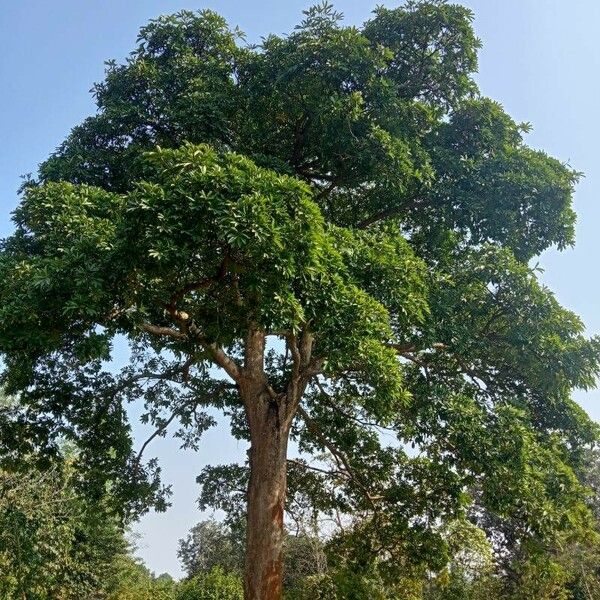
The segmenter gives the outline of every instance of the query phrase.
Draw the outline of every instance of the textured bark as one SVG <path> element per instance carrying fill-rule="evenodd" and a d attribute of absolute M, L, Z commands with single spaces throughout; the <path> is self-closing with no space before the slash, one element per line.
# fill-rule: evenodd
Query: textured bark
<path fill-rule="evenodd" d="M 282 552 L 284 529 L 284 513 L 286 490 L 286 462 L 289 431 L 289 421 L 286 409 L 286 403 L 283 398 L 273 399 L 267 394 L 261 394 L 252 402 L 246 403 L 251 435 L 250 462 L 250 478 L 248 491 L 245 578 L 244 586 L 245 600 L 280 600 L 282 596 L 283 561 Z"/>
<path fill-rule="evenodd" d="M 308 382 L 320 369 L 322 361 L 311 361 L 313 336 L 306 332 L 298 338 L 290 334 L 287 339 L 288 347 L 292 356 L 292 370 L 285 393 L 278 393 L 270 386 L 264 370 L 265 334 L 257 327 L 251 327 L 246 338 L 243 369 L 231 375 L 237 382 L 245 408 L 250 434 L 250 476 L 247 499 L 247 532 L 244 589 L 245 600 L 281 600 L 283 592 L 283 545 L 287 466 L 287 448 L 291 423 Z"/>

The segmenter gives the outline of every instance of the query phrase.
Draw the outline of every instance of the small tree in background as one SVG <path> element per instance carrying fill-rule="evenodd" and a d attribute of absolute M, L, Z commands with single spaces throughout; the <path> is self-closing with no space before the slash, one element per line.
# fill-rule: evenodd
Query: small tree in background
<path fill-rule="evenodd" d="M 582 321 L 559 305 L 528 264 L 545 249 L 572 245 L 575 219 L 570 202 L 578 174 L 564 164 L 524 145 L 526 126 L 515 123 L 496 103 L 479 95 L 473 79 L 479 43 L 472 31 L 470 10 L 439 0 L 423 0 L 392 9 L 381 8 L 360 28 L 348 27 L 328 4 L 312 8 L 289 37 L 267 36 L 259 47 L 245 47 L 221 17 L 209 11 L 161 17 L 141 29 L 137 47 L 124 64 L 108 63 L 106 77 L 94 90 L 99 112 L 79 125 L 26 186 L 14 217 L 16 232 L 3 242 L 0 258 L 0 342 L 7 390 L 20 393 L 27 410 L 5 443 L 6 454 L 19 452 L 19 441 L 50 451 L 57 436 L 78 441 L 80 467 L 88 476 L 90 494 L 100 496 L 109 481 L 123 510 L 133 514 L 162 501 L 156 465 L 134 450 L 124 405 L 134 400 L 145 405 L 144 419 L 157 427 L 149 441 L 178 423 L 176 434 L 191 448 L 211 421 L 204 408 L 216 406 L 232 417 L 233 434 L 250 442 L 249 465 L 205 470 L 203 494 L 222 508 L 242 502 L 246 518 L 245 598 L 280 599 L 290 436 L 305 455 L 290 468 L 290 499 L 302 493 L 318 511 L 361 515 L 356 527 L 343 535 L 346 563 L 388 580 L 400 569 L 441 569 L 447 560 L 447 545 L 437 526 L 478 502 L 497 518 L 520 523 L 519 536 L 542 545 L 563 531 L 584 532 L 591 521 L 575 471 L 583 448 L 597 438 L 596 428 L 571 398 L 571 389 L 594 386 L 599 360 L 599 341 L 585 339 Z M 130 364 L 118 375 L 106 368 L 115 338 L 131 344 Z M 329 454 L 333 469 L 322 469 L 309 458 Z"/>
<path fill-rule="evenodd" d="M 243 539 L 236 535 L 224 524 L 211 519 L 200 522 L 192 528 L 188 536 L 179 542 L 179 548 L 178 555 L 189 578 L 201 573 L 205 573 L 216 567 L 220 567 L 226 572 L 241 574 L 243 570 L 244 555 L 243 548 Z"/>
<path fill-rule="evenodd" d="M 176 600 L 242 600 L 244 596 L 243 588 L 241 580 L 237 575 L 225 572 L 219 567 L 214 567 L 206 572 L 200 573 L 180 584 L 177 591 Z"/>
<path fill-rule="evenodd" d="M 177 585 L 171 577 L 166 574 L 156 577 L 137 559 L 128 554 L 115 557 L 110 575 L 106 580 L 104 585 L 106 592 L 101 598 L 108 600 L 175 600 Z"/>

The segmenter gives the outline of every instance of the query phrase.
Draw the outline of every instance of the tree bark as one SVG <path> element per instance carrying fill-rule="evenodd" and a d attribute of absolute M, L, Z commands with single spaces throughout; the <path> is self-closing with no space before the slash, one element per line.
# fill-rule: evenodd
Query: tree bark
<path fill-rule="evenodd" d="M 281 600 L 283 591 L 283 562 L 282 551 L 284 531 L 284 518 L 287 466 L 286 462 L 290 420 L 287 411 L 287 403 L 283 397 L 275 399 L 263 392 L 245 404 L 250 431 L 251 444 L 250 451 L 250 476 L 247 500 L 247 529 L 244 592 L 245 600 Z"/>

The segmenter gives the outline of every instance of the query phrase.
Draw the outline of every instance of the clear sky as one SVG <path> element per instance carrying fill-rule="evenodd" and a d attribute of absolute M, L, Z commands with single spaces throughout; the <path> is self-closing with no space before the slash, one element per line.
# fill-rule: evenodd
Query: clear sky
<path fill-rule="evenodd" d="M 555 292 L 562 303 L 582 316 L 590 334 L 600 333 L 600 313 L 597 309 L 600 286 L 597 269 L 600 261 L 600 171 L 598 143 L 600 139 L 600 46 L 597 41 L 600 4 L 597 0 L 463 0 L 475 13 L 475 30 L 484 43 L 480 56 L 479 84 L 483 93 L 499 101 L 517 121 L 530 121 L 534 128 L 527 141 L 586 173 L 576 192 L 575 207 L 579 216 L 576 248 L 560 253 L 550 251 L 540 259 L 544 280 Z M 121 60 L 133 48 L 138 28 L 150 18 L 184 9 L 211 8 L 224 15 L 232 25 L 239 25 L 252 43 L 265 34 L 290 32 L 310 0 L 212 0 L 196 3 L 186 0 L 0 0 L 0 237 L 11 232 L 9 214 L 16 204 L 20 175 L 35 171 L 38 164 L 59 144 L 73 126 L 95 110 L 88 89 L 103 76 L 103 61 L 110 58 Z M 176 554 L 177 542 L 200 517 L 196 507 L 197 487 L 194 479 L 204 464 L 229 462 L 244 456 L 245 446 L 230 439 L 222 426 L 208 433 L 199 454 L 179 451 L 176 443 L 160 439 L 150 453 L 161 458 L 166 481 L 174 485 L 173 507 L 165 514 L 146 516 L 137 527 L 142 536 L 139 553 L 154 571 L 181 574 Z M 398 3 L 366 0 L 338 0 L 334 5 L 345 14 L 347 23 L 362 24 L 377 3 L 392 7 Z M 600 421 L 600 391 L 576 395 L 591 416 Z"/>

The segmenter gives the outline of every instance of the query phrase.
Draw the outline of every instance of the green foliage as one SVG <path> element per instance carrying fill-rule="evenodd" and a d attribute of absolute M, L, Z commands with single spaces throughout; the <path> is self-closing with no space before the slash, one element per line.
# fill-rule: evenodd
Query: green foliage
<path fill-rule="evenodd" d="M 152 575 L 145 566 L 135 559 L 128 555 L 117 556 L 112 566 L 111 576 L 106 583 L 107 592 L 106 600 L 175 600 L 176 584 L 170 576 L 166 575 L 157 578 Z"/>
<path fill-rule="evenodd" d="M 327 562 L 324 545 L 322 541 L 315 532 L 311 533 L 300 531 L 295 534 L 288 533 L 284 539 L 284 585 L 290 596 L 294 598 L 294 593 L 304 593 L 307 581 L 319 580 L 326 572 Z"/>
<path fill-rule="evenodd" d="M 61 315 L 49 337 L 38 341 L 48 349 L 59 348 L 78 333 L 89 342 L 95 322 L 103 322 L 115 332 L 138 336 L 134 329 L 143 319 L 164 322 L 164 308 L 181 289 L 185 301 L 178 309 L 181 314 L 190 314 L 209 340 L 227 346 L 233 343 L 251 320 L 269 331 L 296 330 L 308 320 L 323 334 L 323 343 L 334 364 L 361 342 L 391 335 L 384 307 L 354 284 L 305 184 L 260 168 L 247 159 L 233 154 L 218 155 L 210 147 L 185 145 L 179 151 L 160 150 L 147 156 L 146 180 L 125 196 L 107 194 L 99 189 L 56 182 L 27 189 L 16 215 L 19 231 L 8 244 L 4 254 L 6 295 L 20 287 L 15 302 L 33 299 L 37 292 L 41 308 Z M 15 345 L 14 327 L 28 337 L 39 316 L 13 303 L 3 312 L 7 342 Z M 399 263 L 398 246 L 379 246 L 380 255 L 395 263 L 391 275 L 404 266 L 404 276 L 420 284 L 419 263 L 405 243 L 402 247 L 405 264 Z M 408 320 L 421 317 L 425 305 L 417 298 L 403 308 Z M 78 332 L 69 327 L 75 313 L 83 317 Z M 104 348 L 87 345 L 85 350 L 103 358 Z M 208 293 L 194 298 L 187 290 L 208 288 Z M 350 238 L 345 237 L 345 253 L 353 252 Z M 371 349 L 365 346 L 363 358 L 368 359 Z M 85 259 L 78 269 L 72 262 Z M 46 216 L 49 205 L 54 207 L 50 217 Z M 66 268 L 71 279 L 65 284 Z"/>
<path fill-rule="evenodd" d="M 180 584 L 177 591 L 176 600 L 243 600 L 243 590 L 241 580 L 239 576 L 232 574 L 225 573 L 220 567 L 215 567 L 208 572 L 196 575 Z"/>
<path fill-rule="evenodd" d="M 126 547 L 121 529 L 102 506 L 90 505 L 77 491 L 72 468 L 67 464 L 57 464 L 41 472 L 31 466 L 18 472 L 0 471 L 0 595 L 7 600 L 26 598 L 31 600 L 72 599 L 95 597 L 105 589 L 106 579 L 110 576 L 114 557 L 125 553 Z"/>
<path fill-rule="evenodd" d="M 206 573 L 216 567 L 220 568 L 225 572 L 240 574 L 243 569 L 244 554 L 243 549 L 243 540 L 241 535 L 236 535 L 236 531 L 232 530 L 222 523 L 211 519 L 206 521 L 202 521 L 193 527 L 185 539 L 180 540 L 178 555 L 188 577 L 191 578 L 198 574 Z"/>
<path fill-rule="evenodd" d="M 560 250 L 574 242 L 575 215 L 570 206 L 572 190 L 580 175 L 542 152 L 529 149 L 522 141 L 522 133 L 527 130 L 527 125 L 519 125 L 512 121 L 499 104 L 485 98 L 466 101 L 452 113 L 448 122 L 442 124 L 432 132 L 426 142 L 430 148 L 432 162 L 437 178 L 431 189 L 431 201 L 424 211 L 436 210 L 435 220 L 445 221 L 445 226 L 471 235 L 470 245 L 476 245 L 493 240 L 512 250 L 517 258 L 525 262 L 532 257 L 539 254 L 551 244 L 556 244 Z M 428 228 L 433 219 L 430 214 L 417 216 Z"/>
<path fill-rule="evenodd" d="M 213 519 L 209 519 L 194 526 L 186 538 L 180 540 L 178 554 L 189 580 L 217 569 L 232 575 L 241 576 L 243 572 L 245 531 L 244 524 L 218 522 Z M 316 533 L 299 531 L 294 534 L 286 533 L 284 540 L 284 584 L 286 591 L 286 597 L 294 598 L 302 596 L 309 582 L 316 582 L 325 574 L 327 562 L 323 543 Z"/>

